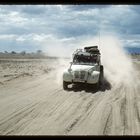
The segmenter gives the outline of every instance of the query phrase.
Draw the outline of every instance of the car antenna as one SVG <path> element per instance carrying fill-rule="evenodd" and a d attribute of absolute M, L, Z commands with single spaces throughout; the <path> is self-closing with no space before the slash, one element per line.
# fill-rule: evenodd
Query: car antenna
<path fill-rule="evenodd" d="M 98 45 L 99 49 L 101 44 L 100 37 L 100 29 L 99 32 L 99 47 Z"/>

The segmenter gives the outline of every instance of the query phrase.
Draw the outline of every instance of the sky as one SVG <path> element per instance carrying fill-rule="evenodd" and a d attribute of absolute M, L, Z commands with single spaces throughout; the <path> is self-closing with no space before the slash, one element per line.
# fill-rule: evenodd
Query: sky
<path fill-rule="evenodd" d="M 20 52 L 22 51 L 33 52 L 38 50 L 49 51 L 51 47 L 57 54 L 59 49 L 64 52 L 62 53 L 66 53 L 72 48 L 80 47 L 81 43 L 88 39 L 91 39 L 95 37 L 110 35 L 117 36 L 123 43 L 125 47 L 140 47 L 140 5 L 0 5 L 0 52 L 9 51 L 13 51 Z M 64 49 L 67 48 L 67 51 Z"/>

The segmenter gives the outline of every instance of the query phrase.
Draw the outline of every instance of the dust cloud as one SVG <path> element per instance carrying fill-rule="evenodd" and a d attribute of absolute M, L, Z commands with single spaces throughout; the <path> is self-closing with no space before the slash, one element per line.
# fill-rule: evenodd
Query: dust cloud
<path fill-rule="evenodd" d="M 79 40 L 79 42 L 74 45 L 72 40 L 71 45 L 69 41 L 69 43 L 58 41 L 58 43 L 56 43 L 56 41 L 50 45 L 46 48 L 49 56 L 56 56 L 61 57 L 61 58 L 57 60 L 58 62 L 58 66 L 56 72 L 56 83 L 60 84 L 61 82 L 62 84 L 62 76 L 64 69 L 68 68 L 69 66 L 69 62 L 70 62 L 72 58 L 72 54 L 76 49 L 83 48 L 86 46 L 97 45 L 99 46 L 99 49 L 101 53 L 101 62 L 104 67 L 104 72 L 106 79 L 110 82 L 113 87 L 120 86 L 123 84 L 126 85 L 131 85 L 137 76 L 136 71 L 133 66 L 133 63 L 131 58 L 126 53 L 123 47 L 123 44 L 119 38 L 115 36 L 101 36 L 99 42 L 99 37 L 93 37 L 95 38 L 88 37 L 83 40 L 83 39 Z M 68 57 L 70 59 L 65 59 L 62 57 Z"/>
<path fill-rule="evenodd" d="M 124 48 L 123 50 L 123 45 L 119 39 L 112 37 L 103 37 L 101 40 L 101 47 L 100 45 L 101 52 L 101 56 L 102 64 L 104 65 L 105 75 L 111 83 L 113 86 L 117 86 L 122 84 L 127 85 L 133 84 L 132 83 L 133 81 L 136 75 L 135 75 L 134 71 L 135 71 L 133 66 L 132 59 L 126 54 Z"/>
<path fill-rule="evenodd" d="M 81 46 L 84 48 L 86 46 L 98 45 L 99 49 L 101 53 L 101 62 L 104 67 L 104 70 L 105 78 L 111 83 L 112 87 L 121 86 L 122 84 L 128 86 L 132 85 L 133 84 L 135 79 L 137 79 L 137 75 L 136 71 L 134 68 L 132 60 L 129 55 L 128 55 L 124 49 L 123 44 L 119 38 L 119 37 L 113 35 L 109 36 L 101 36 L 99 41 L 99 37 L 89 38 L 85 41 L 81 42 Z M 137 81 L 139 80 L 135 80 Z"/>
<path fill-rule="evenodd" d="M 68 68 L 70 64 L 69 61 L 70 63 L 70 59 L 59 58 L 57 61 L 58 68 L 57 68 L 55 73 L 56 75 L 56 79 L 55 80 L 56 84 L 60 85 L 61 87 L 63 80 L 63 78 L 62 78 L 64 70 Z"/>

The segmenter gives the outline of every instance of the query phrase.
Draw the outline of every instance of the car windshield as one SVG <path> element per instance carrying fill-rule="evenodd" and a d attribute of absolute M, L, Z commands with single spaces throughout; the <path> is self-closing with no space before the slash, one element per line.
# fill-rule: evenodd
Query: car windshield
<path fill-rule="evenodd" d="M 75 55 L 74 60 L 73 58 L 73 63 L 76 64 L 90 65 L 95 65 L 93 64 L 97 63 L 97 56 L 91 56 L 79 55 Z"/>

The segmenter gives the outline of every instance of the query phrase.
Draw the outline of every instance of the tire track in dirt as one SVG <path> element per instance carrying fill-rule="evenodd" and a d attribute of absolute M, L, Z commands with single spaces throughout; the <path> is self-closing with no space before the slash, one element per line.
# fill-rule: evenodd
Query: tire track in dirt
<path fill-rule="evenodd" d="M 77 131 L 80 127 L 84 129 L 84 123 L 85 125 L 87 120 L 88 122 L 88 118 L 92 116 L 92 114 L 94 114 L 96 110 L 96 107 L 102 102 L 103 98 L 101 98 L 105 95 L 102 94 L 98 95 L 99 93 L 95 94 L 97 95 L 99 96 L 94 97 L 96 95 L 93 95 L 89 98 L 88 102 L 86 102 L 83 108 L 84 108 L 82 112 L 77 114 L 80 114 L 78 115 L 77 116 L 75 119 L 74 118 L 72 122 L 68 127 L 67 129 L 66 127 L 66 134 L 70 134 L 68 135 L 75 134 L 76 134 L 80 131 L 76 132 L 74 131 Z M 93 98 L 91 100 L 90 98 L 93 96 Z M 83 125 L 81 125 L 82 123 Z M 84 133 L 83 134 L 84 136 Z"/>
<path fill-rule="evenodd" d="M 135 85 L 119 84 L 114 87 L 110 90 L 103 92 L 99 91 L 95 93 L 88 93 L 84 91 L 80 91 L 76 92 L 72 91 L 64 91 L 61 84 L 55 84 L 54 78 L 42 78 L 37 82 L 30 81 L 31 84 L 25 83 L 23 87 L 20 83 L 10 90 L 16 90 L 16 95 L 11 95 L 3 98 L 4 100 L 1 99 L 0 105 L 6 104 L 0 108 L 1 113 L 3 110 L 5 115 L 0 114 L 0 134 L 4 135 L 21 134 L 19 135 L 27 134 L 31 134 L 36 135 L 40 134 L 59 135 L 110 135 L 129 135 L 140 134 L 140 108 L 139 84 Z M 7 90 L 7 94 L 11 91 Z M 13 109 L 8 111 L 8 108 Z"/>
<path fill-rule="evenodd" d="M 108 113 L 108 115 L 106 115 L 107 117 L 103 131 L 103 135 L 107 135 L 110 134 L 111 130 L 112 122 L 112 106 L 108 106 L 110 107 Z"/>
<path fill-rule="evenodd" d="M 88 110 L 93 104 L 95 99 L 94 98 L 96 97 L 92 98 L 90 97 L 92 96 L 90 95 L 88 96 L 85 98 L 84 98 L 73 111 L 71 115 L 70 113 L 70 116 L 74 116 L 74 115 L 78 114 L 78 115 L 72 122 L 65 130 L 65 134 L 68 134 L 78 122 L 82 117 Z M 83 103 L 83 101 L 84 99 L 84 102 L 87 100 L 89 101 L 87 102 L 86 103 L 87 104 L 86 105 L 81 113 L 78 113 L 80 109 L 80 106 L 81 108 L 82 104 L 85 104 L 85 103 Z M 92 99 L 90 100 L 87 99 L 89 99 L 91 98 Z M 71 117 L 67 118 L 67 119 L 71 119 L 69 118 Z"/>
<path fill-rule="evenodd" d="M 1 129 L 0 134 L 10 134 L 14 132 L 19 132 L 15 130 L 21 129 L 20 128 L 19 124 L 20 122 L 21 128 L 24 124 L 29 125 L 31 123 L 31 119 L 36 119 L 36 117 L 40 115 L 40 108 L 44 107 L 43 106 L 44 103 L 46 108 L 47 102 L 46 100 L 43 104 L 42 100 L 39 101 L 41 102 L 31 102 L 31 104 L 27 104 L 26 106 L 19 108 L 1 120 L 0 121 L 0 127 Z M 51 93 L 58 93 L 62 91 L 61 89 L 58 89 L 55 91 Z M 14 123 L 14 129 L 12 126 Z M 26 117 L 26 121 L 24 121 L 23 120 L 25 119 Z M 21 121 L 22 122 L 23 121 L 23 125 L 22 125 Z M 27 124 L 26 123 L 27 121 Z"/>
<path fill-rule="evenodd" d="M 1 130 L 0 128 L 0 134 L 7 134 L 6 131 L 16 124 L 21 120 L 21 117 L 23 119 L 24 118 L 33 111 L 35 106 L 37 105 L 35 103 L 34 105 L 28 106 L 28 109 L 27 107 L 22 110 L 20 110 L 20 111 L 15 113 L 11 116 L 8 118 L 7 118 L 1 122 L 0 121 L 0 126 Z"/>

